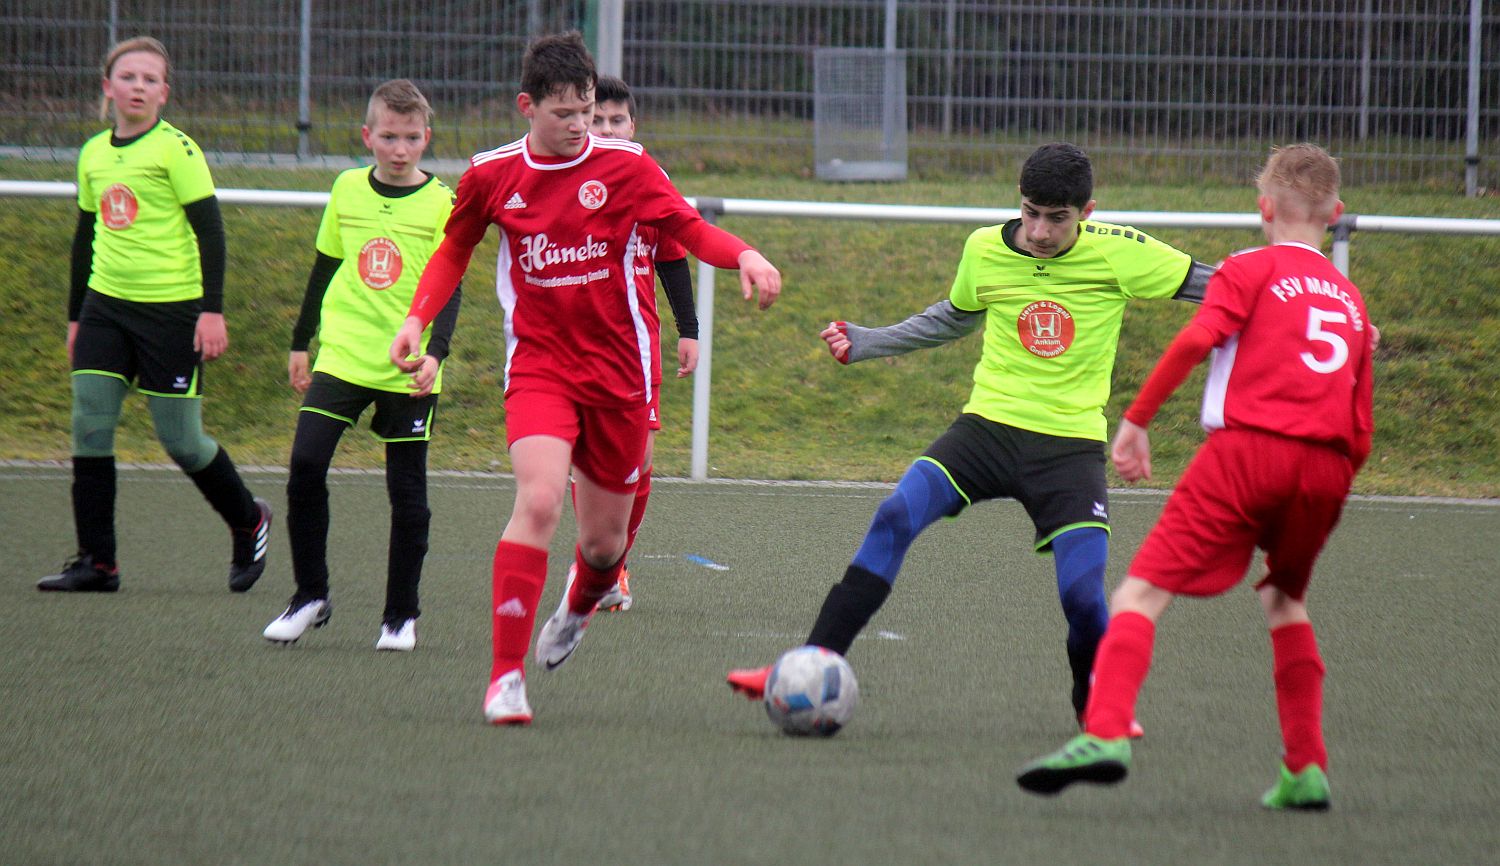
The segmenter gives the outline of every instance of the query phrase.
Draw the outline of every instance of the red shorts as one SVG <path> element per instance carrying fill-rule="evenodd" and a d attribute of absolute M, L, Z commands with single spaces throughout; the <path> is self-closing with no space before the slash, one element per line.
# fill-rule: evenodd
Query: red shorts
<path fill-rule="evenodd" d="M 1224 593 L 1245 577 L 1256 546 L 1265 550 L 1268 573 L 1257 585 L 1271 584 L 1298 601 L 1304 597 L 1315 561 L 1337 523 L 1353 477 L 1353 465 L 1343 453 L 1324 445 L 1247 430 L 1219 430 L 1211 434 L 1191 463 L 1130 566 L 1129 574 L 1176 594 L 1203 596 Z"/>
<path fill-rule="evenodd" d="M 639 479 L 647 432 L 647 406 L 605 407 L 582 404 L 551 388 L 523 385 L 513 386 L 505 396 L 507 446 L 531 435 L 546 435 L 562 439 L 572 444 L 572 465 L 603 488 L 620 493 L 633 492 Z"/>

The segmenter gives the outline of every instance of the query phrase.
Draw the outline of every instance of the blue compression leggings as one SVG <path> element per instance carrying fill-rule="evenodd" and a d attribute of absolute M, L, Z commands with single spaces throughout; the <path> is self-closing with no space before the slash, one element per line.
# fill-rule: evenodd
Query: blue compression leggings
<path fill-rule="evenodd" d="M 926 460 L 918 460 L 910 466 L 898 483 L 895 491 L 880 504 L 852 564 L 871 572 L 892 585 L 910 546 L 920 532 L 940 518 L 956 514 L 966 503 L 946 474 L 936 465 Z"/>
<path fill-rule="evenodd" d="M 1086 653 L 1092 658 L 1094 648 L 1102 638 L 1108 623 L 1108 609 L 1104 586 L 1104 578 L 1108 552 L 1108 532 L 1100 527 L 1081 527 L 1066 531 L 1054 538 L 1052 543 L 1060 602 L 1069 627 L 1067 642 L 1070 653 Z"/>

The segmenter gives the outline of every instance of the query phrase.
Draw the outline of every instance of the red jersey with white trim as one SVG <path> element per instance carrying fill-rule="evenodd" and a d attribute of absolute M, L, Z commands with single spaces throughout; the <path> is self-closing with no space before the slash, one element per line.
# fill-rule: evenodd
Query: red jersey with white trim
<path fill-rule="evenodd" d="M 1358 442 L 1373 431 L 1371 336 L 1365 305 L 1359 289 L 1313 247 L 1291 241 L 1230 255 L 1209 282 L 1204 303 L 1193 321 L 1213 333 L 1214 345 L 1203 403 L 1202 422 L 1205 429 L 1246 428 L 1327 444 L 1351 455 Z"/>
<path fill-rule="evenodd" d="M 639 305 L 649 333 L 652 364 L 652 383 L 654 387 L 659 386 L 662 380 L 662 362 L 660 332 L 660 317 L 657 302 L 655 263 L 660 260 L 671 261 L 686 258 L 687 252 L 679 243 L 670 237 L 664 236 L 652 226 L 642 226 L 637 247 L 637 256 L 634 266 L 634 274 L 639 292 Z"/>
<path fill-rule="evenodd" d="M 636 271 L 643 228 L 653 226 L 673 235 L 702 217 L 683 198 L 660 168 L 638 143 L 589 137 L 583 151 L 574 158 L 539 157 L 528 150 L 525 138 L 477 155 L 459 182 L 456 205 L 444 231 L 458 244 L 476 246 L 492 222 L 501 228 L 496 290 L 505 314 L 507 392 L 519 379 L 542 378 L 562 387 L 573 399 L 592 406 L 648 403 L 652 390 L 652 343 L 657 327 L 647 321 Z M 650 313 L 655 314 L 654 289 Z"/>

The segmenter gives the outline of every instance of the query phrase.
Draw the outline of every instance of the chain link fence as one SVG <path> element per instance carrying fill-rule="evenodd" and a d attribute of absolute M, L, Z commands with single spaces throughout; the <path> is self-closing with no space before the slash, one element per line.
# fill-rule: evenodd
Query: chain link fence
<path fill-rule="evenodd" d="M 640 94 L 644 138 L 661 161 L 673 168 L 814 174 L 814 53 L 822 48 L 897 48 L 905 54 L 908 178 L 1002 176 L 1040 141 L 1065 137 L 1087 148 L 1113 182 L 1244 181 L 1271 144 L 1307 139 L 1324 144 L 1343 159 L 1347 183 L 1403 184 L 1442 190 L 1500 186 L 1500 11 L 1471 0 L 1241 0 L 1237 2 L 1029 3 L 903 0 L 890 18 L 885 0 L 625 0 L 622 72 Z M 156 35 L 174 53 L 175 77 L 168 116 L 222 160 L 285 162 L 364 156 L 358 133 L 368 91 L 387 77 L 412 77 L 437 109 L 433 156 L 456 159 L 516 137 L 524 130 L 514 108 L 521 53 L 530 35 L 588 25 L 596 3 L 529 0 L 267 0 L 235 4 L 180 0 L 9 0 L 0 11 L 0 140 L 5 152 L 64 159 L 94 131 L 100 60 L 113 36 Z"/>

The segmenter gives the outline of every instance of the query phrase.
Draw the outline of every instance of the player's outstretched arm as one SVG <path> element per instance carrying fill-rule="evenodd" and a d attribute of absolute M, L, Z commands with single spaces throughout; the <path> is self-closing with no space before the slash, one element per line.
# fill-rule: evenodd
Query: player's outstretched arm
<path fill-rule="evenodd" d="M 958 339 L 974 332 L 984 321 L 984 311 L 970 311 L 957 308 L 949 299 L 944 299 L 899 323 L 875 328 L 867 328 L 848 323 L 829 323 L 839 326 L 848 345 L 845 357 L 840 357 L 825 328 L 824 339 L 829 342 L 830 351 L 843 363 L 853 363 L 874 358 L 902 354 L 919 349 L 936 347 Z"/>
<path fill-rule="evenodd" d="M 1211 278 L 1218 268 L 1193 260 L 1182 284 L 1173 295 L 1173 299 L 1181 300 L 1199 304 L 1203 303 L 1210 278 Z"/>

